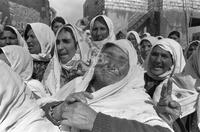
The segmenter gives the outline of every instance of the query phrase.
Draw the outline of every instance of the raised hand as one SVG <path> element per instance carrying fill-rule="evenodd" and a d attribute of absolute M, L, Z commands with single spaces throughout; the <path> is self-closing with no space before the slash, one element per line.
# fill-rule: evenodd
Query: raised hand
<path fill-rule="evenodd" d="M 173 100 L 172 99 L 172 95 L 171 97 L 172 91 L 172 81 L 170 78 L 167 83 L 167 84 L 165 83 L 162 88 L 161 95 L 160 99 L 156 107 L 157 112 L 161 118 L 167 122 L 168 124 L 172 124 L 181 114 L 181 107 L 179 103 Z"/>

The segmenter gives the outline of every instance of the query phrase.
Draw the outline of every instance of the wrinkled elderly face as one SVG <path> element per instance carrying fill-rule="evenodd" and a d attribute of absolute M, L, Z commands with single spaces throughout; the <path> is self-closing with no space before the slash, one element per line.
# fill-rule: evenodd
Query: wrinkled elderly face
<path fill-rule="evenodd" d="M 0 37 L 1 44 L 0 47 L 2 47 L 8 45 L 18 45 L 18 40 L 16 35 L 10 31 L 4 31 Z"/>
<path fill-rule="evenodd" d="M 37 54 L 41 53 L 41 47 L 39 42 L 37 38 L 32 29 L 30 29 L 27 34 L 27 39 L 26 40 L 28 47 L 30 53 L 33 54 Z"/>
<path fill-rule="evenodd" d="M 72 34 L 64 29 L 62 29 L 59 33 L 56 41 L 56 45 L 59 59 L 61 62 L 61 63 L 65 64 L 66 63 L 70 60 L 71 60 L 74 55 L 75 55 L 76 51 L 76 44 L 74 38 L 73 39 Z"/>
<path fill-rule="evenodd" d="M 172 56 L 170 53 L 170 52 L 164 50 L 160 47 L 159 46 L 155 46 L 152 50 L 151 54 L 150 55 L 149 62 L 150 72 L 153 74 L 158 76 L 170 70 L 171 66 L 173 65 L 173 61 Z"/>
<path fill-rule="evenodd" d="M 93 41 L 101 41 L 105 39 L 109 36 L 109 30 L 106 24 L 107 23 L 103 23 L 96 20 L 94 23 L 94 26 L 93 26 L 91 34 Z"/>
<path fill-rule="evenodd" d="M 114 45 L 110 45 L 112 46 L 106 47 L 103 49 L 98 62 L 95 68 L 94 76 L 96 80 L 102 83 L 106 86 L 112 84 L 113 84 L 123 79 L 127 74 L 129 70 L 129 60 L 128 56 L 123 50 L 118 47 Z"/>

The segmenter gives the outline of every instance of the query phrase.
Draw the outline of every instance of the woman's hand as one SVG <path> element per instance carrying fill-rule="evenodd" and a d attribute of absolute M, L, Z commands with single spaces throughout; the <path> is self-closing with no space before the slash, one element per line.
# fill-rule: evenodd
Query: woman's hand
<path fill-rule="evenodd" d="M 176 119 L 180 117 L 181 113 L 181 107 L 179 103 L 171 99 L 173 98 L 171 97 L 172 91 L 172 81 L 170 78 L 167 83 L 167 84 L 165 83 L 162 88 L 161 95 L 161 97 L 156 107 L 156 110 L 160 117 L 169 124 L 172 125 L 172 124 Z"/>

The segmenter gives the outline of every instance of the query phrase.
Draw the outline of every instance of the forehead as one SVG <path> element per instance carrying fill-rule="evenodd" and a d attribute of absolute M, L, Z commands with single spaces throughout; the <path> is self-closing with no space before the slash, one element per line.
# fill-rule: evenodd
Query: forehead
<path fill-rule="evenodd" d="M 141 43 L 141 45 L 151 45 L 150 41 L 148 40 L 143 40 Z"/>
<path fill-rule="evenodd" d="M 63 30 L 62 28 L 58 34 L 58 37 L 62 37 L 60 36 L 68 38 L 72 38 L 72 36 L 71 32 L 70 32 L 66 29 L 63 28 Z"/>
<path fill-rule="evenodd" d="M 4 31 L 2 35 L 2 36 L 6 37 L 5 36 L 9 37 L 7 36 L 16 37 L 17 37 L 15 34 L 10 31 Z"/>
<path fill-rule="evenodd" d="M 103 20 L 101 20 L 101 21 L 97 19 L 97 20 L 94 21 L 94 23 L 93 27 L 106 27 L 107 29 L 107 25 L 105 21 Z"/>
<path fill-rule="evenodd" d="M 60 22 L 55 22 L 53 26 L 61 26 L 64 25 Z"/>
<path fill-rule="evenodd" d="M 123 57 L 124 59 L 128 59 L 128 55 L 119 47 L 115 45 L 111 44 L 107 45 L 105 45 L 107 46 L 102 49 L 102 53 L 107 53 L 111 55 L 112 57 L 116 57 L 120 58 Z"/>
<path fill-rule="evenodd" d="M 152 49 L 152 52 L 161 53 L 162 54 L 171 55 L 171 53 L 170 52 L 165 50 L 159 46 L 158 45 L 156 46 Z"/>
<path fill-rule="evenodd" d="M 34 34 L 33 30 L 31 29 L 30 29 L 27 34 Z"/>

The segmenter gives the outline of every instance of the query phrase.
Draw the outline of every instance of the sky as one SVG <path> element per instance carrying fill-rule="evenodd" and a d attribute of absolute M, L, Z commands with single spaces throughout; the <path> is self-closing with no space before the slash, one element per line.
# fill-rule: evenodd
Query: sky
<path fill-rule="evenodd" d="M 49 0 L 50 4 L 50 6 L 54 8 L 57 12 L 57 16 L 62 16 L 64 19 L 73 24 L 75 24 L 77 20 L 83 17 L 83 5 L 85 1 L 86 0 Z"/>

